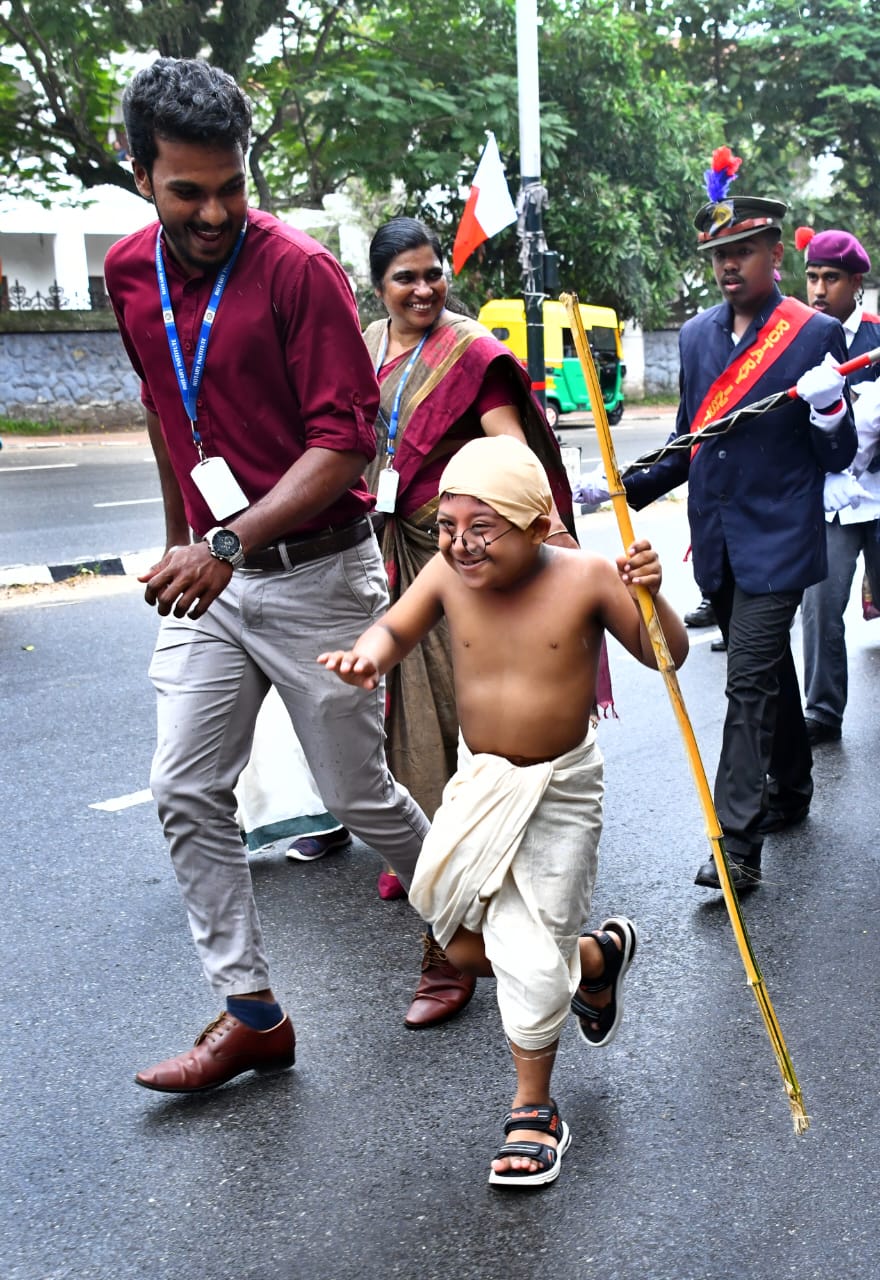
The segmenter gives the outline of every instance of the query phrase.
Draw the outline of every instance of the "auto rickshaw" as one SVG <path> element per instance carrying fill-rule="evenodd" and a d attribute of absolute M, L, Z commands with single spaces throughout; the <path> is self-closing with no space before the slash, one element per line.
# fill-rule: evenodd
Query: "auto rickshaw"
<path fill-rule="evenodd" d="M 547 299 L 543 305 L 544 342 L 546 373 L 546 414 L 551 427 L 556 428 L 561 414 L 590 409 L 589 396 L 563 303 Z M 607 417 L 612 426 L 621 420 L 624 405 L 623 382 L 625 370 L 618 317 L 612 308 L 580 304 L 580 312 L 597 368 Z M 479 320 L 526 365 L 527 356 L 526 322 L 524 303 L 521 299 L 492 299 L 479 310 Z"/>

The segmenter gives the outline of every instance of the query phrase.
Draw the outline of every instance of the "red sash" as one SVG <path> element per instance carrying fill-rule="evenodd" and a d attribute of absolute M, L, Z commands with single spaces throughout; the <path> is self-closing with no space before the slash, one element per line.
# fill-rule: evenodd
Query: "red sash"
<path fill-rule="evenodd" d="M 690 430 L 694 433 L 749 399 L 758 382 L 795 339 L 802 328 L 815 313 L 809 306 L 792 297 L 784 297 L 746 350 L 732 363 L 725 368 L 709 389 L 692 420 Z M 692 451 L 692 458 L 698 448 L 698 444 Z"/>

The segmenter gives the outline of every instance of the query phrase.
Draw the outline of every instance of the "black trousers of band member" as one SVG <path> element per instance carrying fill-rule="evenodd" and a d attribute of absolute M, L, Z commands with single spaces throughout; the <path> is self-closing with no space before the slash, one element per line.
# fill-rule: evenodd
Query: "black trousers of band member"
<path fill-rule="evenodd" d="M 792 812 L 809 803 L 812 795 L 812 754 L 806 732 L 797 674 L 790 646 L 790 628 L 802 596 L 802 591 L 750 595 L 737 586 L 729 563 L 726 559 L 721 587 L 709 596 L 727 645 L 727 708 L 715 788 L 715 803 L 728 854 L 738 859 L 759 856 L 763 839 L 758 829 L 768 807 Z"/>

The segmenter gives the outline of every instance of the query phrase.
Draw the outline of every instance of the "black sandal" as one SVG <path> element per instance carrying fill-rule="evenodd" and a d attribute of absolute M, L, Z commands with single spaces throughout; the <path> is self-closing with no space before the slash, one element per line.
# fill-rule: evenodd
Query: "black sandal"
<path fill-rule="evenodd" d="M 604 968 L 599 978 L 591 982 L 582 982 L 571 1002 L 571 1008 L 576 1017 L 576 1026 L 581 1037 L 590 1047 L 603 1047 L 613 1039 L 621 1022 L 623 1011 L 622 984 L 637 949 L 637 933 L 635 924 L 626 917 L 612 917 L 602 922 L 599 929 L 582 935 L 594 938 L 600 946 L 604 962 Z M 597 1008 L 581 998 L 581 992 L 592 993 L 603 991 L 612 987 L 612 998 L 604 1008 Z M 623 945 L 619 949 L 607 931 L 617 935 Z"/>
<path fill-rule="evenodd" d="M 522 1157 L 538 1162 L 542 1167 L 533 1172 L 513 1169 L 500 1173 L 490 1169 L 489 1183 L 498 1186 L 507 1186 L 519 1189 L 549 1184 L 557 1178 L 561 1170 L 561 1160 L 571 1141 L 570 1128 L 561 1120 L 556 1103 L 551 1099 L 550 1104 L 527 1104 L 509 1111 L 504 1123 L 505 1136 L 515 1129 L 530 1129 L 556 1137 L 559 1144 L 555 1147 L 536 1141 L 516 1141 L 502 1145 L 494 1158 Z"/>

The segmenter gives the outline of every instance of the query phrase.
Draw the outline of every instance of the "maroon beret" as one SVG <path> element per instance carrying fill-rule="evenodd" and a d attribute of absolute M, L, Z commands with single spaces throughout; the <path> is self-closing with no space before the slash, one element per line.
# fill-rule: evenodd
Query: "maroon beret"
<path fill-rule="evenodd" d="M 849 232 L 837 229 L 832 229 L 815 234 L 810 240 L 806 248 L 805 260 L 807 266 L 824 266 L 837 267 L 850 274 L 864 274 L 870 272 L 871 262 L 868 254 L 857 238 Z"/>

